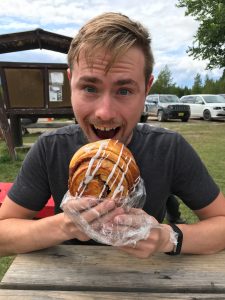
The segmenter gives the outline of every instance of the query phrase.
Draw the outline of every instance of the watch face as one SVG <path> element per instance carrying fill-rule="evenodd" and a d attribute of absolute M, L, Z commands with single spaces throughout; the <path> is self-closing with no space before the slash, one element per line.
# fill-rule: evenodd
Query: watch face
<path fill-rule="evenodd" d="M 174 232 L 178 233 L 177 234 L 177 243 L 176 248 L 174 252 L 175 256 L 176 255 L 180 254 L 182 246 L 183 238 L 183 234 L 179 227 L 174 224 L 172 224 L 171 227 L 173 228 Z"/>

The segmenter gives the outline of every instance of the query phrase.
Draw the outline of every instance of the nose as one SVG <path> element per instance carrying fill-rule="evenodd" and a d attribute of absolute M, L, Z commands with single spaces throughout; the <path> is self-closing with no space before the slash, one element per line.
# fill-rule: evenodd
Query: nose
<path fill-rule="evenodd" d="M 113 97 L 108 94 L 105 94 L 99 99 L 98 104 L 95 113 L 96 118 L 106 121 L 114 119 L 116 116 L 116 104 L 113 98 Z"/>

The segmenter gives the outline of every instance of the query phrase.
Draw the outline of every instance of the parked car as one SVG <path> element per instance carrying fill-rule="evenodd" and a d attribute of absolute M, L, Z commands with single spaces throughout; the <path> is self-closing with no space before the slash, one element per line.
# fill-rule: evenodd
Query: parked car
<path fill-rule="evenodd" d="M 149 106 L 149 112 L 151 116 L 156 116 L 159 122 L 160 121 L 165 121 L 169 119 L 181 119 L 182 122 L 186 122 L 189 120 L 190 114 L 190 109 L 189 105 L 187 105 L 179 103 L 179 99 L 176 95 L 164 94 L 151 94 L 153 95 L 148 95 L 146 98 L 146 102 Z"/>
<path fill-rule="evenodd" d="M 35 123 L 37 123 L 38 119 L 38 117 L 34 116 L 32 116 L 28 118 L 21 118 L 21 125 L 22 133 L 23 135 L 27 133 L 29 133 L 29 132 L 26 127 L 28 125 Z"/>
<path fill-rule="evenodd" d="M 147 103 L 145 103 L 144 110 L 142 113 L 141 117 L 140 118 L 140 122 L 143 123 L 147 122 L 149 115 L 150 117 L 149 111 L 149 107 Z"/>
<path fill-rule="evenodd" d="M 191 111 L 191 118 L 202 118 L 205 120 L 209 121 L 213 119 L 218 119 L 225 118 L 225 100 L 221 95 L 207 94 L 198 94 L 194 95 L 187 95 L 180 98 L 180 102 L 190 105 Z"/>

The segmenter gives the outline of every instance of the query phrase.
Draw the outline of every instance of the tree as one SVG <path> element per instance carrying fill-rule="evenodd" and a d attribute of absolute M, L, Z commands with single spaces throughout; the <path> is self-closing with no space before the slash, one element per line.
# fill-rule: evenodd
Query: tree
<path fill-rule="evenodd" d="M 216 82 L 217 86 L 217 93 L 225 94 L 225 72 L 224 70 L 223 74 L 220 79 Z"/>
<path fill-rule="evenodd" d="M 192 87 L 192 94 L 201 94 L 202 92 L 202 82 L 201 75 L 198 73 L 197 73 L 194 79 L 194 83 Z"/>
<path fill-rule="evenodd" d="M 159 72 L 159 74 L 157 79 L 154 83 L 152 87 L 150 92 L 153 93 L 167 94 L 171 93 L 171 89 L 175 86 L 173 83 L 173 79 L 170 71 L 167 65 Z"/>
<path fill-rule="evenodd" d="M 220 79 L 225 81 L 225 70 L 224 68 L 223 73 L 221 77 L 222 78 Z"/>
<path fill-rule="evenodd" d="M 191 94 L 191 90 L 186 86 L 183 88 L 182 95 L 181 93 L 180 97 L 184 95 L 188 95 Z"/>
<path fill-rule="evenodd" d="M 211 1 L 213 0 L 178 0 L 177 7 L 186 7 L 185 15 L 189 15 L 194 16 L 199 23 L 199 27 L 195 36 L 194 37 L 193 46 L 188 48 L 187 52 L 196 59 L 208 60 L 209 62 L 206 69 L 212 69 L 217 67 L 221 68 L 225 67 L 225 4 L 224 0 Z"/>
<path fill-rule="evenodd" d="M 214 94 L 218 93 L 218 86 L 217 82 L 216 82 L 207 75 L 206 74 L 205 81 L 204 85 L 202 89 L 202 93 L 207 94 Z"/>

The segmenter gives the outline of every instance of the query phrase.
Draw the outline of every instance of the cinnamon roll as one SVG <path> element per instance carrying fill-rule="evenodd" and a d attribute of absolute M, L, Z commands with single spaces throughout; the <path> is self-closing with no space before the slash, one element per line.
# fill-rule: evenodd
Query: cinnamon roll
<path fill-rule="evenodd" d="M 140 172 L 132 154 L 127 147 L 118 141 L 116 140 L 108 139 L 106 140 L 101 140 L 87 144 L 80 148 L 74 155 L 71 160 L 69 167 L 69 180 L 68 185 L 70 194 L 78 198 L 88 196 L 93 196 L 100 199 L 108 197 L 115 199 L 121 199 L 127 196 L 134 190 L 140 179 Z"/>

